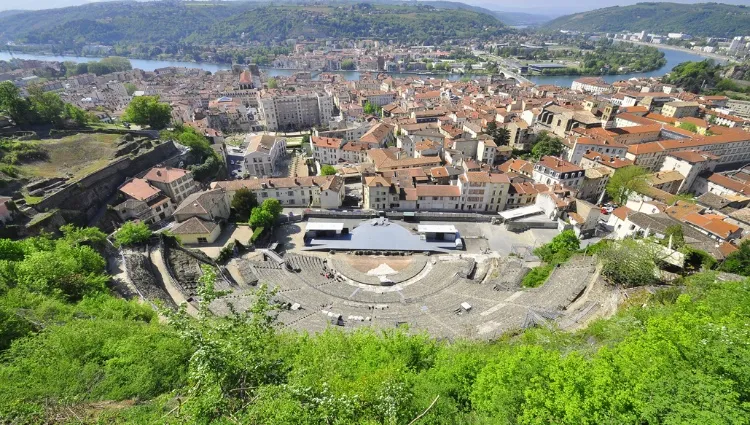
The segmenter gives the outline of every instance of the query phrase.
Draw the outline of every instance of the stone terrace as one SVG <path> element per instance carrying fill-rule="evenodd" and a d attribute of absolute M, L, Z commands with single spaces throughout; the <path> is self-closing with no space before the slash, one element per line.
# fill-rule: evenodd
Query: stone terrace
<path fill-rule="evenodd" d="M 591 258 L 577 257 L 554 271 L 546 284 L 536 289 L 522 289 L 518 284 L 528 270 L 522 261 L 512 258 L 458 255 L 415 256 L 410 264 L 391 277 L 401 275 L 398 282 L 382 286 L 378 278 L 375 283 L 366 282 L 368 275 L 348 264 L 342 254 L 330 255 L 326 258 L 293 254 L 285 256 L 286 261 L 299 272 L 291 272 L 273 262 L 254 260 L 236 259 L 238 269 L 257 277 L 258 281 L 277 288 L 276 301 L 285 307 L 278 316 L 285 328 L 315 332 L 323 331 L 327 326 L 337 325 L 349 329 L 367 326 L 383 329 L 405 324 L 415 331 L 426 330 L 436 337 L 493 339 L 508 331 L 534 325 L 549 325 L 555 321 L 572 320 L 569 316 L 583 313 L 565 310 L 597 277 L 595 263 Z M 230 295 L 213 302 L 212 309 L 219 314 L 227 312 L 228 302 L 241 312 L 252 304 L 252 296 L 244 284 Z M 474 260 L 477 265 L 476 280 L 461 276 L 471 267 Z M 471 307 L 468 311 L 462 308 L 461 303 L 468 303 Z M 592 307 L 589 302 L 585 307 L 590 311 Z M 299 308 L 287 308 L 298 304 Z"/>

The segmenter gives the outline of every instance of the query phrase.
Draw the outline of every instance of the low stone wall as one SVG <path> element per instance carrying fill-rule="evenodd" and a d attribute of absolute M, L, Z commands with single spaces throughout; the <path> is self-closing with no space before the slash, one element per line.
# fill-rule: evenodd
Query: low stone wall
<path fill-rule="evenodd" d="M 530 221 L 528 222 L 506 222 L 505 225 L 507 230 L 515 232 L 522 232 L 533 228 L 552 229 L 558 229 L 558 222 L 542 221 L 535 222 Z"/>
<path fill-rule="evenodd" d="M 159 137 L 159 132 L 155 130 L 139 130 L 117 129 L 103 129 L 87 130 L 85 129 L 63 130 L 54 129 L 50 131 L 50 137 L 64 137 L 77 134 L 102 134 L 100 133 L 109 134 L 114 134 L 138 136 L 143 136 L 155 139 Z"/>

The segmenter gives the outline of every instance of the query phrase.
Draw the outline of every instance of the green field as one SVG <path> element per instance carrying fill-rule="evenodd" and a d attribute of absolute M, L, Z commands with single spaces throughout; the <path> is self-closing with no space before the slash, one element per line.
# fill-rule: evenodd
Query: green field
<path fill-rule="evenodd" d="M 17 165 L 20 175 L 27 177 L 49 178 L 71 176 L 75 179 L 82 177 L 105 166 L 112 160 L 117 149 L 117 143 L 120 139 L 121 135 L 101 134 L 78 134 L 62 138 L 30 142 L 34 143 L 41 147 L 48 156 L 46 160 Z"/>

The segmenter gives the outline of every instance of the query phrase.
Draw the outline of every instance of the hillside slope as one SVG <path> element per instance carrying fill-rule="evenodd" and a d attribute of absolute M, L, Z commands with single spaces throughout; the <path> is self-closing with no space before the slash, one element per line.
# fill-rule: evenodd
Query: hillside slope
<path fill-rule="evenodd" d="M 639 3 L 631 6 L 602 8 L 592 11 L 564 16 L 551 21 L 544 26 L 545 29 L 556 30 L 571 30 L 595 32 L 644 31 L 655 33 L 682 32 L 700 36 L 726 36 L 745 35 L 750 27 L 750 7 L 712 3 L 688 4 L 664 3 Z"/>
<path fill-rule="evenodd" d="M 370 4 L 297 6 L 293 5 L 271 6 L 249 2 L 104 2 L 60 9 L 23 12 L 9 17 L 0 17 L 0 40 L 28 43 L 70 46 L 95 43 L 114 44 L 156 43 L 161 45 L 179 43 L 215 43 L 237 42 L 246 41 L 279 41 L 300 36 L 395 39 L 419 42 L 440 42 L 447 39 L 485 37 L 503 32 L 503 24 L 492 15 L 465 9 L 447 10 L 426 5 L 406 6 L 374 5 Z"/>

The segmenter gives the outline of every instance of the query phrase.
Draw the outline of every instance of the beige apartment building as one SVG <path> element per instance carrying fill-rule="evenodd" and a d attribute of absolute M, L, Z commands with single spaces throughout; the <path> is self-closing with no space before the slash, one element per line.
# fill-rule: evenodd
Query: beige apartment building
<path fill-rule="evenodd" d="M 266 130 L 272 131 L 281 130 L 306 129 L 326 123 L 333 117 L 333 100 L 331 95 L 315 93 L 279 93 L 263 91 L 258 94 L 258 110 L 261 122 L 265 125 Z"/>

